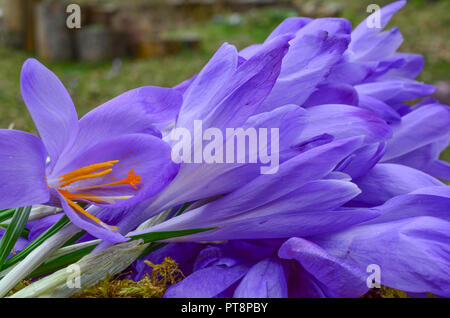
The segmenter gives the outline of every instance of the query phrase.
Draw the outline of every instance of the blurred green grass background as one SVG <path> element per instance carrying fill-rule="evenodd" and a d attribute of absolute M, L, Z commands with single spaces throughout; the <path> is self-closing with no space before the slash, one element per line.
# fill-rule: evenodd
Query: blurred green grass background
<path fill-rule="evenodd" d="M 111 61 L 89 64 L 77 62 L 68 62 L 58 63 L 47 61 L 42 61 L 57 74 L 69 91 L 73 99 L 80 117 L 93 108 L 114 97 L 130 89 L 145 85 L 166 86 L 174 86 L 198 72 L 223 42 L 228 42 L 235 45 L 240 49 L 255 42 L 262 42 L 271 31 L 286 17 L 298 15 L 295 11 L 289 9 L 266 8 L 256 9 L 241 15 L 239 24 L 230 24 L 226 18 L 217 19 L 192 27 L 183 29 L 182 32 L 194 32 L 202 38 L 200 49 L 195 51 L 184 50 L 177 54 L 145 60 L 135 59 L 121 59 L 119 71 L 113 75 Z M 450 1 L 410 0 L 407 5 L 394 16 L 389 26 L 398 26 L 405 40 L 400 50 L 423 54 L 426 61 L 425 69 L 417 80 L 433 83 L 440 81 L 449 81 L 450 65 Z M 5 128 L 14 123 L 14 128 L 35 132 L 34 125 L 20 96 L 19 77 L 22 64 L 31 53 L 0 47 L 0 127 Z M 340 15 L 350 20 L 354 27 L 368 15 L 366 8 L 374 0 L 334 0 L 342 9 Z M 390 2 L 378 0 L 377 4 L 382 6 Z M 448 148 L 444 158 L 450 160 L 450 152 Z"/>

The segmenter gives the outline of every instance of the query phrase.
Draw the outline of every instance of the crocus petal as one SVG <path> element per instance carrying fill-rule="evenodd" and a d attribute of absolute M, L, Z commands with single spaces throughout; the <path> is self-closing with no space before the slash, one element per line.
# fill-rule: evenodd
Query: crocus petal
<path fill-rule="evenodd" d="M 371 82 L 379 80 L 381 77 L 392 69 L 397 69 L 403 66 L 406 62 L 405 60 L 399 57 L 395 57 L 394 53 L 393 56 L 389 58 L 385 59 L 381 59 L 380 61 L 367 62 L 364 63 L 370 63 L 371 66 L 373 62 L 376 66 L 373 70 L 372 74 L 364 80 L 366 81 L 364 82 Z M 398 78 L 393 78 L 396 79 L 400 79 Z M 402 79 L 403 81 L 403 78 L 399 78 Z"/>
<path fill-rule="evenodd" d="M 360 93 L 359 96 L 359 102 L 358 106 L 365 109 L 369 110 L 383 119 L 389 124 L 392 125 L 398 124 L 401 122 L 401 118 L 400 114 L 396 111 L 389 105 L 376 98 Z"/>
<path fill-rule="evenodd" d="M 360 148 L 341 162 L 336 169 L 354 178 L 357 178 L 364 175 L 372 169 L 380 160 L 383 156 L 385 152 L 386 146 L 385 141 L 380 143 L 374 143 L 366 145 Z"/>
<path fill-rule="evenodd" d="M 438 159 L 441 153 L 449 144 L 449 136 L 444 136 L 438 140 L 429 144 L 412 151 L 400 156 L 390 159 L 389 162 L 397 163 L 409 166 L 423 171 L 437 178 L 450 181 L 450 163 Z"/>
<path fill-rule="evenodd" d="M 32 241 L 37 238 L 37 237 L 43 233 L 60 219 L 64 214 L 63 213 L 59 213 L 57 214 L 48 216 L 38 220 L 30 221 L 27 223 L 27 227 L 30 231 L 28 237 L 29 240 Z"/>
<path fill-rule="evenodd" d="M 330 74 L 324 82 L 329 83 L 344 83 L 352 85 L 359 84 L 361 83 L 373 73 L 376 66 L 374 63 L 367 63 L 349 62 L 341 58 L 341 61 L 334 65 L 330 71 Z"/>
<path fill-rule="evenodd" d="M 306 139 L 325 133 L 332 135 L 337 139 L 345 138 L 355 136 L 365 136 L 365 141 L 368 143 L 379 141 L 389 138 L 392 134 L 391 128 L 381 119 L 372 113 L 361 108 L 344 105 L 332 105 L 330 104 L 311 107 L 307 108 L 307 115 L 308 123 L 301 136 Z"/>
<path fill-rule="evenodd" d="M 193 82 L 196 79 L 197 75 L 194 75 L 194 76 L 173 87 L 173 88 L 182 94 L 184 94 L 189 87 Z"/>
<path fill-rule="evenodd" d="M 28 59 L 23 66 L 21 74 L 21 88 L 22 96 L 42 139 L 48 153 L 51 159 L 50 168 L 54 165 L 65 148 L 70 146 L 73 142 L 78 132 L 78 120 L 75 108 L 69 94 L 57 76 L 35 59 Z"/>
<path fill-rule="evenodd" d="M 77 140 L 77 143 L 83 141 L 85 146 L 92 144 L 92 140 L 98 140 L 122 134 L 141 133 L 153 133 L 152 126 L 161 129 L 174 122 L 182 103 L 182 97 L 180 93 L 173 89 L 169 88 L 148 86 L 131 90 L 109 101 L 86 114 L 80 121 L 80 135 Z M 81 140 L 85 138 L 89 140 Z"/>
<path fill-rule="evenodd" d="M 329 297 L 357 297 L 363 295 L 368 289 L 366 282 L 367 274 L 357 267 L 338 258 L 330 254 L 319 246 L 305 239 L 295 237 L 286 241 L 280 248 L 278 253 L 279 257 L 286 259 L 291 259 L 295 260 L 301 264 L 303 268 L 322 284 L 325 294 Z"/>
<path fill-rule="evenodd" d="M 211 107 L 208 107 L 209 102 L 213 105 L 217 103 L 217 98 L 223 98 L 224 91 L 223 87 L 225 83 L 229 82 L 237 67 L 238 59 L 238 54 L 234 46 L 225 43 L 221 47 L 210 60 L 207 64 L 193 81 L 185 92 L 183 104 L 181 108 L 177 122 L 177 126 L 185 128 L 190 127 L 194 120 L 204 118 L 207 112 L 211 111 Z"/>
<path fill-rule="evenodd" d="M 233 76 L 233 80 L 224 87 L 228 93 L 221 103 L 208 110 L 208 116 L 202 120 L 209 126 L 219 128 L 241 127 L 251 115 L 253 115 L 271 91 L 280 73 L 281 65 L 283 58 L 287 52 L 289 47 L 288 41 L 292 39 L 292 35 L 281 35 L 267 43 L 264 43 L 259 51 L 248 60 L 241 64 Z"/>
<path fill-rule="evenodd" d="M 272 32 L 265 41 L 265 43 L 269 42 L 280 35 L 293 34 L 295 33 L 313 20 L 314 19 L 302 17 L 289 17 L 282 21 Z M 256 45 L 251 45 L 245 48 L 239 52 L 239 55 L 246 59 L 250 58 L 258 52 L 262 46 L 262 44 L 254 44 Z"/>
<path fill-rule="evenodd" d="M 383 158 L 383 161 L 387 161 L 400 156 L 417 149 L 448 135 L 450 132 L 450 110 L 447 106 L 436 104 L 423 106 L 402 117 L 402 125 L 395 130 L 393 138 L 388 141 L 386 154 Z"/>
<path fill-rule="evenodd" d="M 302 105 L 315 89 L 318 83 L 324 79 L 333 65 L 338 61 L 348 45 L 349 37 L 347 34 L 340 34 L 329 37 L 327 32 L 318 30 L 316 33 L 298 36 L 291 42 L 291 46 L 287 55 L 283 60 L 282 70 L 272 91 L 261 107 L 259 111 L 267 111 L 285 104 L 293 104 Z"/>
<path fill-rule="evenodd" d="M 318 86 L 316 91 L 306 100 L 302 107 L 307 107 L 326 104 L 342 104 L 358 106 L 358 95 L 355 89 L 351 85 L 345 84 L 326 84 L 324 85 Z"/>
<path fill-rule="evenodd" d="M 46 151 L 41 141 L 34 135 L 20 131 L 0 129 L 0 209 L 14 208 L 19 207 L 45 203 L 49 200 L 50 196 L 45 176 L 45 171 Z"/>
<path fill-rule="evenodd" d="M 289 265 L 288 292 L 290 298 L 326 298 L 327 296 L 324 291 L 325 287 L 313 276 L 308 272 L 297 262 L 291 262 Z"/>
<path fill-rule="evenodd" d="M 420 188 L 432 186 L 439 186 L 444 184 L 438 180 L 418 170 L 406 166 L 394 164 L 378 164 L 373 168 L 367 174 L 353 181 L 361 188 L 362 192 L 354 201 L 363 203 L 369 205 L 377 205 L 382 204 L 389 199 L 395 196 L 409 193 Z"/>
<path fill-rule="evenodd" d="M 390 79 L 402 78 L 413 79 L 417 77 L 421 72 L 425 64 L 423 56 L 418 54 L 406 53 L 395 53 L 392 58 L 400 58 L 404 60 L 404 63 L 400 67 L 396 68 L 392 68 L 387 72 L 379 78 L 383 80 Z"/>
<path fill-rule="evenodd" d="M 289 17 L 282 21 L 271 33 L 264 42 L 268 42 L 277 37 L 281 35 L 292 33 L 295 33 L 314 20 L 310 18 L 300 17 Z"/>
<path fill-rule="evenodd" d="M 242 278 L 249 271 L 249 265 L 239 263 L 229 266 L 225 264 L 208 267 L 195 272 L 184 279 L 180 282 L 168 288 L 164 296 L 166 298 L 211 298 L 217 296 Z"/>
<path fill-rule="evenodd" d="M 359 94 L 365 94 L 376 98 L 389 104 L 393 104 L 413 99 L 430 95 L 435 92 L 435 87 L 431 85 L 410 81 L 409 82 L 396 80 L 389 81 L 385 81 L 375 82 L 357 85 L 355 88 Z"/>
<path fill-rule="evenodd" d="M 448 268 L 450 268 L 450 252 L 448 243 L 450 230 L 450 217 L 447 212 L 450 205 L 450 187 L 446 186 L 423 188 L 410 194 L 394 197 L 378 208 L 383 215 L 364 224 L 342 232 L 330 235 L 310 238 L 315 242 L 335 256 L 356 264 L 363 270 L 370 264 L 378 264 L 381 269 L 381 284 L 408 292 L 426 292 L 449 297 L 450 281 L 448 277 Z"/>
<path fill-rule="evenodd" d="M 50 189 L 53 195 L 58 197 L 60 201 L 62 207 L 65 213 L 70 220 L 79 228 L 84 230 L 90 234 L 95 237 L 100 238 L 108 242 L 114 243 L 118 243 L 123 242 L 129 239 L 121 235 L 119 231 L 115 230 L 109 229 L 87 218 L 74 209 L 68 204 L 66 200 L 60 193 L 53 189 Z M 91 209 L 87 209 L 88 213 L 92 213 Z"/>
<path fill-rule="evenodd" d="M 160 137 L 161 133 L 157 129 L 161 129 L 174 121 L 182 101 L 182 95 L 173 89 L 156 87 L 141 87 L 127 92 L 109 101 L 86 114 L 79 122 L 79 133 L 74 144 L 71 148 L 64 152 L 63 156 L 55 169 L 57 171 L 72 158 L 77 156 L 85 150 L 94 147 L 95 145 L 125 134 L 151 134 Z"/>
<path fill-rule="evenodd" d="M 376 61 L 386 59 L 392 56 L 400 46 L 403 40 L 402 36 L 398 28 L 393 28 L 393 29 L 379 34 L 370 41 L 371 42 L 367 41 L 364 46 L 360 45 L 359 47 L 352 47 L 355 51 L 352 52 L 350 60 L 356 60 L 360 62 L 371 61 Z"/>
<path fill-rule="evenodd" d="M 356 227 L 342 233 L 321 238 L 313 239 L 332 254 L 355 264 L 364 270 L 371 264 L 377 264 L 381 270 L 381 284 L 408 292 L 426 292 L 449 297 L 450 283 L 448 276 L 448 270 L 450 263 L 448 243 L 450 230 L 450 223 L 433 217 L 412 217 L 398 220 L 394 222 L 377 223 L 371 225 Z M 446 208 L 442 205 L 440 209 Z"/>
<path fill-rule="evenodd" d="M 367 224 L 380 223 L 400 220 L 405 218 L 422 217 L 422 216 L 439 218 L 446 221 L 450 221 L 450 215 L 447 213 L 443 213 L 443 211 L 447 211 L 450 204 L 450 186 L 435 186 L 418 189 L 408 194 L 394 197 L 381 206 L 376 208 L 382 215 Z"/>
<path fill-rule="evenodd" d="M 299 37 L 306 34 L 310 34 L 314 33 L 318 31 L 325 31 L 329 36 L 333 36 L 339 34 L 350 34 L 352 28 L 351 24 L 348 20 L 343 18 L 329 17 L 314 19 L 308 23 L 302 28 L 297 32 L 296 36 Z"/>
<path fill-rule="evenodd" d="M 373 13 L 356 27 L 351 36 L 352 41 L 349 47 L 350 51 L 358 51 L 358 47 L 366 45 L 368 41 L 369 42 L 386 26 L 393 15 L 402 7 L 407 3 L 403 0 L 401 1 L 397 1 L 385 6 L 379 11 Z M 379 16 L 380 20 L 380 26 L 375 27 L 374 23 Z"/>
<path fill-rule="evenodd" d="M 287 283 L 282 263 L 274 257 L 265 259 L 254 265 L 244 277 L 236 289 L 233 296 L 235 298 L 287 298 Z"/>

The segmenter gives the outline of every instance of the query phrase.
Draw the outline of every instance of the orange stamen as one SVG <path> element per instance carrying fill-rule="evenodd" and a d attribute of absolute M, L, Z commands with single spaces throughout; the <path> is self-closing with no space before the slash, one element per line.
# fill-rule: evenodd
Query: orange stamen
<path fill-rule="evenodd" d="M 75 178 L 77 178 L 81 176 L 85 176 L 102 169 L 106 168 L 110 168 L 114 166 L 114 164 L 118 163 L 120 161 L 116 160 L 112 160 L 114 161 L 109 161 L 101 163 L 95 164 L 94 164 L 77 169 L 71 172 L 65 174 L 60 177 L 61 178 L 61 182 L 67 182 Z"/>
<path fill-rule="evenodd" d="M 135 174 L 134 169 L 131 169 L 129 172 L 127 177 L 121 180 L 114 182 L 106 184 L 96 185 L 78 188 L 75 190 L 84 190 L 93 189 L 112 186 L 121 185 L 130 185 L 135 189 L 137 189 L 136 184 L 140 183 L 141 179 L 141 177 L 140 176 Z"/>
<path fill-rule="evenodd" d="M 94 178 L 101 177 L 108 174 L 112 171 L 112 169 L 109 169 L 99 172 L 86 175 L 81 175 L 83 176 L 76 177 L 65 182 L 60 185 L 61 187 L 65 187 L 77 181 Z"/>

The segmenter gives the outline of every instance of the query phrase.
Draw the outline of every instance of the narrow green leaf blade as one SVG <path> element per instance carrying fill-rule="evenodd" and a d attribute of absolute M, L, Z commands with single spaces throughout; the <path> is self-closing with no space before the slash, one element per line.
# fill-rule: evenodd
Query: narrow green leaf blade
<path fill-rule="evenodd" d="M 137 235 L 131 236 L 130 237 L 131 240 L 143 239 L 145 244 L 146 243 L 150 243 L 151 242 L 163 240 L 171 238 L 185 236 L 190 235 L 215 229 L 219 228 L 217 227 L 213 227 L 209 228 L 202 228 L 182 230 L 174 231 L 152 232 Z"/>
<path fill-rule="evenodd" d="M 188 203 L 184 203 L 179 209 L 172 217 L 173 218 L 178 216 L 182 214 L 193 202 L 186 202 Z"/>
<path fill-rule="evenodd" d="M 51 227 L 34 240 L 18 253 L 6 261 L 1 268 L 5 269 L 11 266 L 25 258 L 29 254 L 36 248 L 46 240 L 53 235 L 70 223 L 70 221 L 65 214 L 60 220 L 59 220 Z"/>
<path fill-rule="evenodd" d="M 11 218 L 12 216 L 13 218 L 14 212 L 17 210 L 15 209 L 8 209 L 0 211 L 0 222 L 2 222 Z"/>
<path fill-rule="evenodd" d="M 24 229 L 29 217 L 31 211 L 31 207 L 22 207 L 15 210 L 13 217 L 10 224 L 6 230 L 3 236 L 0 241 L 0 268 L 3 268 L 6 259 L 10 254 L 14 247 L 19 237 Z"/>
<path fill-rule="evenodd" d="M 27 239 L 30 231 L 28 229 L 24 228 L 21 233 L 20 236 L 26 239 Z M 10 224 L 0 224 L 0 228 L 7 229 L 10 227 Z"/>

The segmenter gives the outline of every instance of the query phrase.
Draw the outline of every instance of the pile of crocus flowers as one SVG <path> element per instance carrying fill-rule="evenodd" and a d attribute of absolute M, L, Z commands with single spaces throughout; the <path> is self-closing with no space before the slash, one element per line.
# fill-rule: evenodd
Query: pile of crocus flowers
<path fill-rule="evenodd" d="M 379 10 L 380 25 L 374 27 L 370 16 L 353 30 L 348 20 L 341 18 L 287 18 L 264 41 L 239 51 L 232 45 L 224 43 L 198 74 L 173 88 L 146 86 L 129 91 L 94 109 L 79 120 L 73 102 L 59 79 L 37 60 L 29 59 L 23 65 L 20 84 L 23 99 L 33 119 L 40 137 L 17 130 L 0 129 L 0 208 L 2 247 L 18 219 L 26 215 L 20 236 L 15 238 L 13 250 L 4 257 L 0 269 L 0 296 L 6 296 L 23 279 L 31 279 L 32 283 L 12 296 L 21 297 L 69 296 L 103 279 L 106 274 L 117 274 L 126 269 L 132 279 L 139 280 L 152 269 L 143 262 L 161 263 L 167 256 L 176 261 L 185 278 L 167 289 L 164 297 L 359 297 L 380 284 L 419 297 L 428 294 L 450 298 L 450 187 L 444 183 L 450 180 L 450 163 L 439 160 L 439 155 L 450 143 L 450 108 L 430 97 L 435 87 L 414 80 L 424 67 L 423 56 L 396 52 L 403 40 L 398 28 L 384 30 L 390 19 L 406 2 L 397 1 Z M 260 174 L 261 163 L 238 162 L 234 163 L 175 163 L 172 159 L 172 131 L 178 127 L 194 131 L 194 120 L 201 120 L 204 127 L 224 132 L 228 128 L 278 128 L 280 145 L 267 151 L 277 152 L 279 163 L 276 173 Z M 81 286 L 67 286 L 67 269 L 76 265 L 80 270 Z"/>

